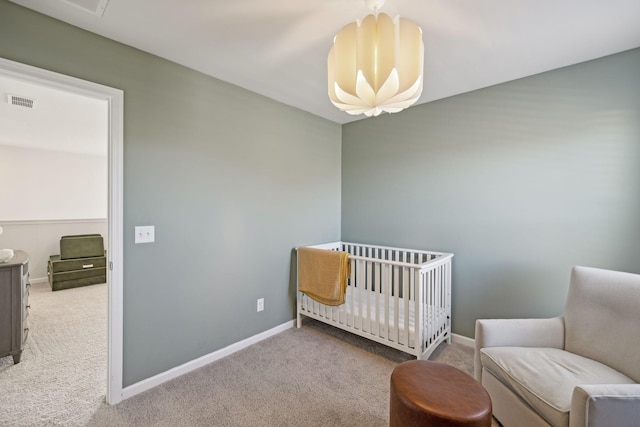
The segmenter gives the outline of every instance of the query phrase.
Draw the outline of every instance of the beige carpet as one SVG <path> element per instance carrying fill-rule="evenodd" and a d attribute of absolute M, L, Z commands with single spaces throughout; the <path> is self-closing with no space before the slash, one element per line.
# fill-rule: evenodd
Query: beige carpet
<path fill-rule="evenodd" d="M 30 335 L 21 363 L 14 366 L 11 358 L 0 359 L 0 425 L 15 426 L 254 426 L 334 426 L 365 427 L 388 426 L 389 377 L 394 367 L 411 356 L 317 322 L 307 319 L 302 329 L 291 329 L 218 361 L 113 406 L 104 404 L 106 384 L 106 285 L 96 285 L 51 293 L 46 283 L 33 286 L 31 294 Z M 463 346 L 442 344 L 431 357 L 471 373 L 473 350 Z"/>
<path fill-rule="evenodd" d="M 257 426 L 285 426 L 388 427 L 389 377 L 397 363 L 413 358 L 403 353 L 308 319 L 302 329 L 290 329 L 221 360 L 136 396 L 115 406 L 102 406 L 88 424 L 93 427 L 112 426 L 212 426 L 236 427 Z M 442 344 L 433 358 L 455 365 L 471 373 L 472 349 L 463 346 Z"/>
<path fill-rule="evenodd" d="M 106 391 L 107 327 L 107 286 L 103 284 L 52 292 L 47 282 L 31 285 L 30 294 L 30 309 L 28 318 L 29 336 L 19 364 L 14 365 L 12 357 L 0 358 L 0 426 L 84 426 L 96 410 L 103 404 Z"/>

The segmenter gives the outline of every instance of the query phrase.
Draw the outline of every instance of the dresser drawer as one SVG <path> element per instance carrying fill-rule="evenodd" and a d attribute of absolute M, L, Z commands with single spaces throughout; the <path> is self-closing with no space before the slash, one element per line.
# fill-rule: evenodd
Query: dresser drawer
<path fill-rule="evenodd" d="M 28 327 L 24 327 L 22 337 L 22 346 L 23 348 L 25 344 L 29 334 L 29 329 Z"/>
<path fill-rule="evenodd" d="M 14 256 L 10 261 L 0 264 L 0 357 L 11 355 L 15 363 L 19 363 L 26 340 L 29 334 L 27 323 L 29 311 L 29 256 L 23 251 L 15 250 Z"/>
<path fill-rule="evenodd" d="M 23 322 L 27 323 L 26 322 L 29 314 L 29 311 L 31 307 L 27 302 L 24 307 L 23 312 Z"/>
<path fill-rule="evenodd" d="M 30 293 L 30 286 L 31 286 L 29 282 L 25 282 L 24 286 L 23 287 L 23 299 L 22 297 L 23 305 L 23 322 L 26 322 L 29 312 L 31 306 L 30 305 L 29 299 Z"/>
<path fill-rule="evenodd" d="M 31 287 L 28 277 L 28 275 L 27 275 L 23 277 L 23 281 L 22 292 L 23 300 L 25 299 L 29 300 L 28 299 L 30 292 L 30 285 Z"/>

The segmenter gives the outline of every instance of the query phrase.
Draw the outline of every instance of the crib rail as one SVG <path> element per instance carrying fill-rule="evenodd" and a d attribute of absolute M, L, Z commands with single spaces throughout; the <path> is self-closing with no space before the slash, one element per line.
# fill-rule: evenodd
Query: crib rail
<path fill-rule="evenodd" d="M 321 249 L 346 251 L 350 254 L 351 272 L 347 288 L 347 302 L 341 306 L 331 307 L 319 303 L 298 292 L 298 326 L 302 315 L 310 317 L 414 355 L 420 358 L 427 358 L 439 343 L 445 340 L 450 341 L 451 301 L 451 261 L 453 254 L 438 252 L 378 246 L 344 242 L 334 242 L 310 247 Z"/>

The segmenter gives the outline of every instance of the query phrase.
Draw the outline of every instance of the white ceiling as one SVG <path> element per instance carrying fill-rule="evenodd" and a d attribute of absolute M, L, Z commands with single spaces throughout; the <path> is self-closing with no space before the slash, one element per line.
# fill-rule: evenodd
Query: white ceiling
<path fill-rule="evenodd" d="M 0 145 L 46 150 L 88 154 L 107 157 L 108 145 L 108 105 L 106 99 L 97 99 L 35 84 L 5 76 L 0 74 Z M 33 108 L 9 104 L 9 94 L 34 100 Z"/>
<path fill-rule="evenodd" d="M 99 0 L 10 0 L 16 3 L 109 38 L 135 47 L 336 122 L 345 123 L 358 119 L 337 110 L 327 98 L 326 58 L 334 36 L 344 25 L 370 13 L 362 0 L 237 0 L 229 1 L 201 0 L 109 0 L 102 18 L 69 3 L 98 4 Z M 423 28 L 425 49 L 425 76 L 424 91 L 419 104 L 627 50 L 640 46 L 640 0 L 388 0 L 381 11 L 393 16 L 397 14 L 415 21 Z"/>

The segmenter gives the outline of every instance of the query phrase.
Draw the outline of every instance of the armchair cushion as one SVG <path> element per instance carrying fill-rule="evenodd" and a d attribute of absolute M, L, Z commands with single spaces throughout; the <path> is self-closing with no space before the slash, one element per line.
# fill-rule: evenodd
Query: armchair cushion
<path fill-rule="evenodd" d="M 565 324 L 565 350 L 596 360 L 609 366 L 640 382 L 640 335 L 637 330 L 640 323 L 640 275 L 585 267 L 574 267 L 571 276 L 569 291 L 564 312 Z"/>
<path fill-rule="evenodd" d="M 582 384 L 633 384 L 635 381 L 621 373 L 599 362 L 556 348 L 502 347 L 491 347 L 480 350 L 482 366 L 525 401 L 550 424 L 556 426 L 568 426 L 572 394 L 575 387 Z"/>
<path fill-rule="evenodd" d="M 474 375 L 477 381 L 482 382 L 482 366 L 480 358 L 480 349 L 487 347 L 515 346 L 520 347 L 548 347 L 564 349 L 564 319 L 560 317 L 545 319 L 532 318 L 526 319 L 480 319 L 476 320 L 474 366 Z"/>

